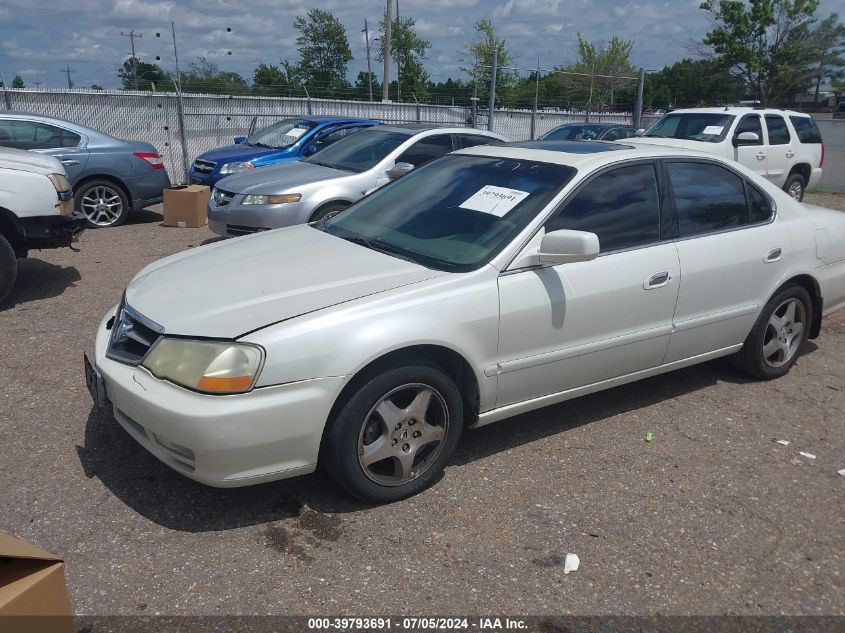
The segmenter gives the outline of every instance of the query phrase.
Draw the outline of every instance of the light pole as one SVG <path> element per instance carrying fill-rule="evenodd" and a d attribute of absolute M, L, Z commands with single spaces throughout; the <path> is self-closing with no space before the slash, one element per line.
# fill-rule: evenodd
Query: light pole
<path fill-rule="evenodd" d="M 391 49 L 392 25 L 392 8 L 393 0 L 387 0 L 386 9 L 386 19 L 384 47 L 384 62 L 383 77 L 382 102 L 389 102 L 389 95 L 388 91 L 389 87 L 390 63 Z"/>
<path fill-rule="evenodd" d="M 369 101 L 373 101 L 372 79 L 371 60 L 371 43 L 369 39 L 368 30 L 367 18 L 364 18 L 364 27 L 363 31 L 365 35 L 368 75 Z M 373 39 L 372 43 L 380 39 L 377 37 Z"/>

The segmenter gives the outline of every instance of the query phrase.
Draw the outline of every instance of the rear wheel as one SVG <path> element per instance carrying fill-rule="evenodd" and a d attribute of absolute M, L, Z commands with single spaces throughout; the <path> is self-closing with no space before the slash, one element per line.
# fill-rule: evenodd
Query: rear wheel
<path fill-rule="evenodd" d="M 91 180 L 81 185 L 75 196 L 75 207 L 84 214 L 87 220 L 87 225 L 91 228 L 101 228 L 118 226 L 124 223 L 129 213 L 129 203 L 126 195 L 120 187 L 108 180 Z"/>
<path fill-rule="evenodd" d="M 792 198 L 798 201 L 802 201 L 805 193 L 806 183 L 803 176 L 796 173 L 789 176 L 783 188 Z"/>
<path fill-rule="evenodd" d="M 812 302 L 805 288 L 795 285 L 788 285 L 779 291 L 765 306 L 748 336 L 741 350 L 732 357 L 735 364 L 742 371 L 754 377 L 762 379 L 771 379 L 786 375 L 796 360 L 800 349 L 807 340 L 812 319 Z"/>
<path fill-rule="evenodd" d="M 11 245 L 3 235 L 0 235 L 0 305 L 4 301 L 14 286 L 17 274 L 17 257 Z"/>
<path fill-rule="evenodd" d="M 355 497 L 369 502 L 389 502 L 418 493 L 435 482 L 456 447 L 461 434 L 463 405 L 460 392 L 450 377 L 437 366 L 425 364 L 392 368 L 368 379 L 344 404 L 328 429 L 321 458 L 322 464 L 337 483 Z"/>
<path fill-rule="evenodd" d="M 317 209 L 311 217 L 309 222 L 314 222 L 331 218 L 338 214 L 347 208 L 349 205 L 345 203 L 329 203 Z"/>

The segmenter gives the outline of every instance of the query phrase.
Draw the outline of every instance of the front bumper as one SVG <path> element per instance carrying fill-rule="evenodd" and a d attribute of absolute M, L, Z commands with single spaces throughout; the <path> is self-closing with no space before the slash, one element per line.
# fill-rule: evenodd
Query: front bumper
<path fill-rule="evenodd" d="M 231 237 L 291 226 L 307 222 L 311 210 L 305 201 L 272 205 L 242 205 L 233 201 L 223 206 L 218 206 L 213 197 L 209 200 L 208 209 L 209 228 L 217 234 Z"/>
<path fill-rule="evenodd" d="M 109 335 L 106 324 L 113 311 L 104 318 L 97 332 L 95 365 L 104 380 L 106 396 L 113 407 L 115 420 L 139 443 L 168 466 L 194 480 L 214 487 L 237 487 L 310 473 L 315 469 L 323 430 L 331 407 L 344 382 L 341 377 L 322 378 L 257 389 L 245 394 L 221 396 L 199 394 L 155 378 L 146 369 L 122 364 L 107 358 L 106 351 Z"/>
<path fill-rule="evenodd" d="M 23 243 L 27 249 L 50 249 L 68 247 L 72 243 L 78 240 L 79 235 L 85 230 L 86 224 L 85 216 L 78 212 L 66 216 L 60 215 L 40 216 L 20 218 L 20 222 L 23 235 Z"/>

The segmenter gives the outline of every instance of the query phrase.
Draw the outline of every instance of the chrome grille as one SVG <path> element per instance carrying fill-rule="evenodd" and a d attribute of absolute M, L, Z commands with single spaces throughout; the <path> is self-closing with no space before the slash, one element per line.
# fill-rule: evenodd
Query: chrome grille
<path fill-rule="evenodd" d="M 194 168 L 196 172 L 206 174 L 211 173 L 216 165 L 215 162 L 198 159 L 194 160 Z"/>
<path fill-rule="evenodd" d="M 230 192 L 225 191 L 215 188 L 212 195 L 217 206 L 225 206 L 231 202 L 235 194 Z"/>
<path fill-rule="evenodd" d="M 122 303 L 112 324 L 110 338 L 106 355 L 111 359 L 125 364 L 136 365 L 141 363 L 153 345 L 163 333 L 163 327 L 141 315 L 126 304 Z"/>

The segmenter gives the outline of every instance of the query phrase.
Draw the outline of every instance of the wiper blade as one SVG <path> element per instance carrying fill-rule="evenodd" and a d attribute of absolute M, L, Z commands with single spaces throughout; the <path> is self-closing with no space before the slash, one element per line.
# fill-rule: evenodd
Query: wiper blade
<path fill-rule="evenodd" d="M 375 240 L 359 236 L 350 236 L 341 238 L 353 243 L 364 246 L 376 251 L 399 256 L 404 259 L 409 259 L 400 250 L 388 244 Z"/>

